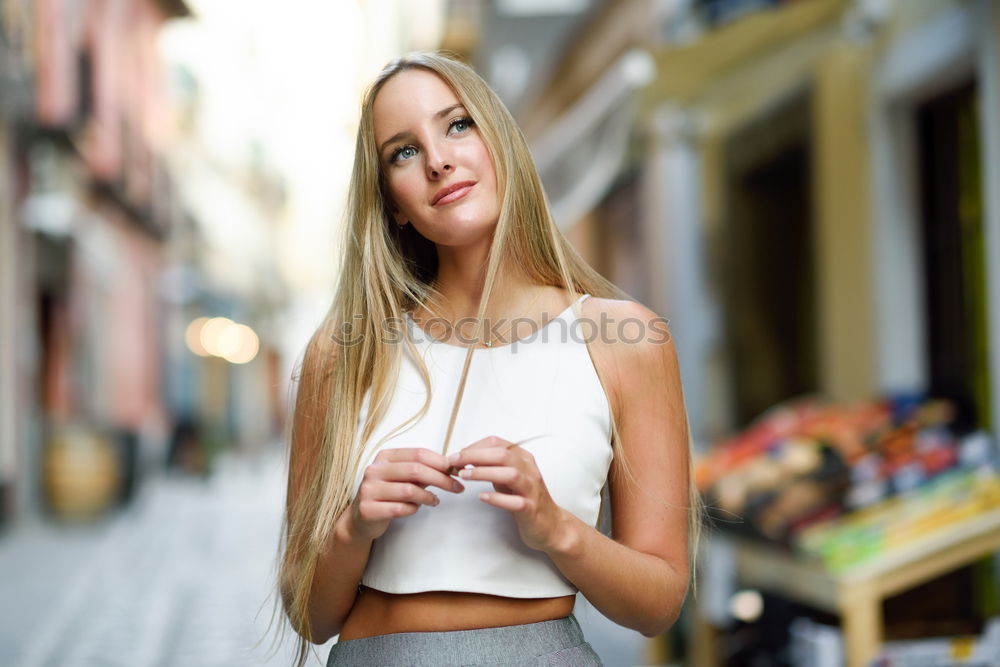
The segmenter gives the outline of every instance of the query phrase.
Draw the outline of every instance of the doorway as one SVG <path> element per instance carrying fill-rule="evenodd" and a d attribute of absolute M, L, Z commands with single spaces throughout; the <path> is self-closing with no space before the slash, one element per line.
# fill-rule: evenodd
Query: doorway
<path fill-rule="evenodd" d="M 980 145 L 981 135 L 978 114 L 978 89 L 971 80 L 929 100 L 916 108 L 921 230 L 923 243 L 924 287 L 929 393 L 953 399 L 958 409 L 958 430 L 963 431 L 991 427 L 985 263 Z"/>
<path fill-rule="evenodd" d="M 810 100 L 809 92 L 801 92 L 734 134 L 726 143 L 726 216 L 721 265 L 727 352 L 731 363 L 735 427 L 742 428 L 774 404 L 795 396 L 816 391 L 819 386 L 813 208 L 812 199 Z"/>

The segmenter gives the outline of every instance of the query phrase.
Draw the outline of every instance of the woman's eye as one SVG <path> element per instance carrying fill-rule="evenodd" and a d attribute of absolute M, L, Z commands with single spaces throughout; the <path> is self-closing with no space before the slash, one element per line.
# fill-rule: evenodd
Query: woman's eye
<path fill-rule="evenodd" d="M 405 146 L 398 149 L 392 154 L 391 159 L 392 162 L 396 162 L 413 157 L 416 153 L 416 149 L 412 146 Z"/>
<path fill-rule="evenodd" d="M 474 124 L 472 120 L 467 118 L 460 118 L 451 122 L 450 127 L 451 131 L 460 133 L 466 131 Z"/>

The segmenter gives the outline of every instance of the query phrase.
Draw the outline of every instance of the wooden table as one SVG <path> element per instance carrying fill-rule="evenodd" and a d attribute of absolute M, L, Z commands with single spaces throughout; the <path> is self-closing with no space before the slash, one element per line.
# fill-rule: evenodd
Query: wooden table
<path fill-rule="evenodd" d="M 867 667 L 879 654 L 883 632 L 882 603 L 885 599 L 971 563 L 1000 550 L 1000 508 L 947 527 L 868 560 L 843 572 L 831 573 L 818 561 L 806 560 L 761 544 L 717 536 L 712 539 L 729 539 L 733 544 L 739 586 L 767 591 L 836 615 L 841 618 L 848 667 Z M 697 667 L 713 667 L 718 664 L 715 631 L 699 612 L 693 627 L 693 664 Z"/>

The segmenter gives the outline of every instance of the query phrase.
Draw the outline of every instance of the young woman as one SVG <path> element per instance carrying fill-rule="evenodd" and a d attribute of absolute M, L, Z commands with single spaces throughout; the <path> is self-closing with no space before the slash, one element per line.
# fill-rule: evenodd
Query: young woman
<path fill-rule="evenodd" d="M 697 535 L 697 498 L 691 482 L 688 428 L 675 349 L 663 319 L 629 299 L 582 261 L 555 226 L 525 140 L 500 100 L 469 67 L 439 54 L 419 53 L 394 61 L 379 75 L 363 101 L 350 193 L 341 276 L 333 305 L 304 352 L 290 439 L 290 467 L 280 581 L 285 613 L 299 636 L 299 666 L 310 648 L 339 634 L 328 665 L 601 664 L 571 615 L 577 590 L 606 616 L 651 638 L 669 628 L 679 613 L 690 580 L 689 554 Z M 611 538 L 596 529 L 604 489 L 610 503 Z"/>

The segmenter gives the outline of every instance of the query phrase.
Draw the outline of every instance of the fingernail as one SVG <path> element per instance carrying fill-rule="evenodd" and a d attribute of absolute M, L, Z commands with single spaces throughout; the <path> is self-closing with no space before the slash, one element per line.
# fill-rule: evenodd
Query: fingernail
<path fill-rule="evenodd" d="M 464 490 L 464 486 L 458 482 L 454 480 L 452 487 L 455 492 L 459 492 L 463 490 Z"/>
<path fill-rule="evenodd" d="M 434 496 L 432 500 L 432 504 L 433 506 L 437 506 L 440 502 L 440 499 L 436 496 Z"/>

